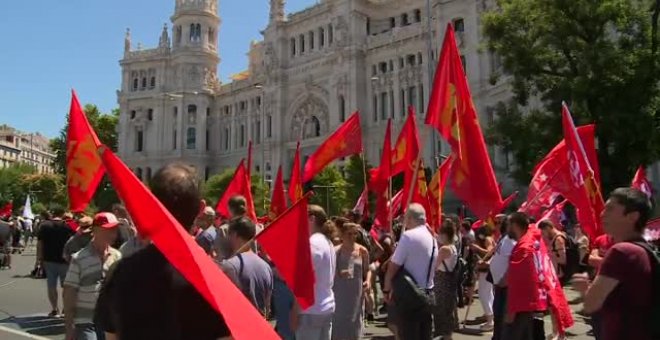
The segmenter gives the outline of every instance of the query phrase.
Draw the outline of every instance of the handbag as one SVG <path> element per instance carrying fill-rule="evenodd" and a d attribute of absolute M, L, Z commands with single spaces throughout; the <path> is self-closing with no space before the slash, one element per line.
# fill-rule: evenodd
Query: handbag
<path fill-rule="evenodd" d="M 405 268 L 402 266 L 395 276 L 392 285 L 393 298 L 398 309 L 404 313 L 411 313 L 430 312 L 435 305 L 435 295 L 432 289 L 420 288 L 415 280 Z M 427 283 L 430 277 L 433 259 L 435 254 L 436 245 L 433 239 L 433 247 L 428 266 L 426 281 Z"/>

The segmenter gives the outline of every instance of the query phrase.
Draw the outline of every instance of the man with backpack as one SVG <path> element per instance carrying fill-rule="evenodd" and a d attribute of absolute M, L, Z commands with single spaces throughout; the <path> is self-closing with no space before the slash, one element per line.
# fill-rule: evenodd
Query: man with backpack
<path fill-rule="evenodd" d="M 537 225 L 541 231 L 545 242 L 548 248 L 552 262 L 562 285 L 563 286 L 570 282 L 573 275 L 581 271 L 579 246 L 573 240 L 573 239 L 557 229 L 553 223 L 548 220 L 542 220 Z"/>
<path fill-rule="evenodd" d="M 644 193 L 634 188 L 618 188 L 611 193 L 602 214 L 603 230 L 612 237 L 615 243 L 607 252 L 594 281 L 590 285 L 587 274 L 575 276 L 574 287 L 584 293 L 584 311 L 589 314 L 598 312 L 601 321 L 595 333 L 597 339 L 613 340 L 620 339 L 650 340 L 660 338 L 659 326 L 660 294 L 657 290 L 659 286 L 660 264 L 657 254 L 652 246 L 645 242 L 642 236 L 651 211 L 650 201 Z"/>

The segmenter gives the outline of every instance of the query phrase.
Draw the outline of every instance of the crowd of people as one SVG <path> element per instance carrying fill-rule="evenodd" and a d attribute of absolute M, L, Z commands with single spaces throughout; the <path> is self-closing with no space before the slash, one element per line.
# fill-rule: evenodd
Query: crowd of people
<path fill-rule="evenodd" d="M 220 216 L 201 199 L 198 177 L 192 168 L 176 163 L 161 168 L 150 182 L 152 192 L 266 319 L 274 321 L 275 329 L 283 339 L 314 340 L 356 340 L 362 337 L 366 323 L 373 321 L 377 314 L 387 314 L 387 324 L 397 339 L 450 339 L 463 323 L 477 326 L 481 332 L 492 332 L 492 339 L 517 340 L 546 339 L 541 318 L 549 314 L 553 322 L 552 339 L 564 339 L 562 313 L 550 307 L 561 299 L 543 277 L 543 248 L 561 285 L 570 285 L 581 294 L 585 314 L 590 316 L 595 338 L 652 340 L 648 316 L 652 314 L 654 258 L 643 248 L 643 230 L 651 212 L 651 204 L 644 194 L 632 188 L 616 189 L 610 196 L 602 217 L 605 234 L 590 241 L 578 225 L 556 225 L 546 219 L 537 223 L 521 212 L 495 216 L 492 224 L 485 223 L 478 227 L 470 220 L 447 214 L 438 230 L 430 229 L 424 207 L 413 203 L 393 223 L 391 230 L 374 224 L 355 211 L 346 210 L 341 216 L 329 216 L 320 206 L 308 205 L 311 256 L 315 276 L 314 305 L 303 310 L 254 237 L 265 227 L 247 218 L 246 198 L 236 195 L 227 203 L 231 216 Z M 37 269 L 45 271 L 50 317 L 64 316 L 67 339 L 212 339 L 232 337 L 224 320 L 136 228 L 124 206 L 115 205 L 111 211 L 75 218 L 58 208 L 44 214 L 36 221 L 13 220 L 0 223 L 0 246 L 5 259 L 37 236 Z M 471 320 L 459 320 L 458 309 L 473 303 L 477 297 L 485 314 Z M 528 260 L 535 264 L 531 268 L 520 265 Z"/>

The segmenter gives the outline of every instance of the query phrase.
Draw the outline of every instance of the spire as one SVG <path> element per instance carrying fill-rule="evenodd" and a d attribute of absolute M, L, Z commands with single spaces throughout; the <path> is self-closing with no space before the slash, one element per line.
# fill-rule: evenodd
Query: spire
<path fill-rule="evenodd" d="M 168 31 L 168 27 L 166 22 L 163 27 L 163 28 L 159 42 L 159 47 L 162 48 L 166 48 L 170 46 L 170 41 Z"/>
<path fill-rule="evenodd" d="M 131 48 L 131 37 L 130 28 L 127 28 L 126 31 L 125 37 L 125 41 L 124 52 L 126 53 L 130 52 Z"/>
<path fill-rule="evenodd" d="M 270 22 L 279 22 L 284 21 L 284 14 L 285 0 L 270 0 Z"/>

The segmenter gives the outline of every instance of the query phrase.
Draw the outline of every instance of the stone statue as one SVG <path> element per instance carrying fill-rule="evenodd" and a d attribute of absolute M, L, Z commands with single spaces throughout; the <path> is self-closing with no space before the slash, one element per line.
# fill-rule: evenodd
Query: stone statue
<path fill-rule="evenodd" d="M 125 42 L 124 51 L 125 53 L 130 52 L 131 48 L 131 39 L 130 28 L 127 28 L 125 36 Z"/>
<path fill-rule="evenodd" d="M 271 0 L 270 3 L 270 22 L 279 22 L 284 21 L 284 16 L 285 0 Z"/>
<path fill-rule="evenodd" d="M 159 47 L 164 48 L 165 46 L 165 48 L 170 46 L 170 41 L 168 31 L 167 23 L 165 23 L 163 27 L 163 28 L 159 42 Z"/>

